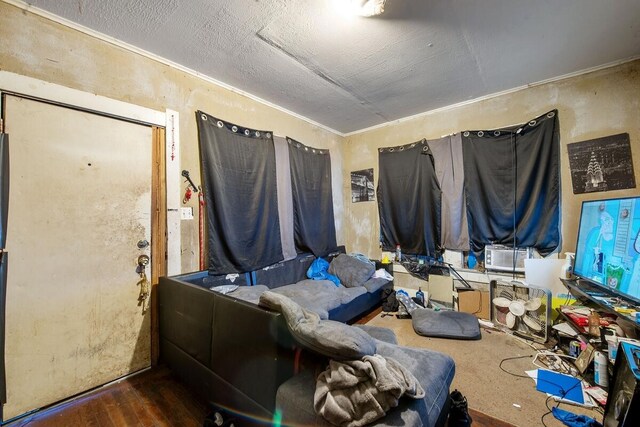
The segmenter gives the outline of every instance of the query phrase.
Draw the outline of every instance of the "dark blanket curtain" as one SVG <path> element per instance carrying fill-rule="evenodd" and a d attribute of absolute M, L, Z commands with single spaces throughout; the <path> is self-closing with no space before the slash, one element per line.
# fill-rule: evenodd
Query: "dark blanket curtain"
<path fill-rule="evenodd" d="M 294 237 L 296 249 L 298 253 L 310 252 L 320 258 L 337 249 L 332 193 L 330 151 L 308 147 L 288 137 L 289 159 L 290 164 L 294 219 Z"/>
<path fill-rule="evenodd" d="M 271 132 L 249 129 L 219 120 L 198 110 L 196 117 L 198 126 L 204 190 L 207 208 L 209 255 L 209 270 L 216 274 L 238 273 L 256 270 L 283 260 L 279 223 L 276 178 L 275 152 Z"/>
<path fill-rule="evenodd" d="M 398 147 L 385 148 L 379 149 L 379 177 L 377 191 L 382 250 L 393 251 L 399 243 L 403 253 L 421 255 L 437 258 L 441 254 L 440 234 L 441 193 L 434 166 L 434 159 L 426 140 Z"/>
<path fill-rule="evenodd" d="M 541 255 L 546 256 L 557 248 L 560 241 L 559 218 L 560 185 L 559 154 L 559 135 L 557 111 L 553 110 L 522 125 L 504 129 L 464 132 L 462 141 L 465 178 L 465 189 L 471 250 L 481 258 L 485 245 L 494 244 L 521 247 L 535 247 Z"/>

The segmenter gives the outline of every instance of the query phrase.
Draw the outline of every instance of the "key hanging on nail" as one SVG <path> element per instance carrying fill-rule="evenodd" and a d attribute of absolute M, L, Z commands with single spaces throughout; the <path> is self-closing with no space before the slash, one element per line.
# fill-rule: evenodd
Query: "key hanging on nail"
<path fill-rule="evenodd" d="M 149 305 L 150 287 L 150 283 L 148 279 L 144 270 L 140 274 L 140 279 L 137 284 L 140 288 L 140 292 L 138 298 L 138 305 L 142 307 L 142 314 L 145 314 L 147 310 Z"/>

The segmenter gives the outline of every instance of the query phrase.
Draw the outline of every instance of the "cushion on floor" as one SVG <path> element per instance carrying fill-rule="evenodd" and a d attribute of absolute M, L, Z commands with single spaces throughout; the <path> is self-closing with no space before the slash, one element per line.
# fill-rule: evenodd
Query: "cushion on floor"
<path fill-rule="evenodd" d="M 451 311 L 437 311 L 430 309 L 421 309 L 423 308 L 412 311 L 412 324 L 415 332 L 421 336 L 470 340 L 476 340 L 481 339 L 480 327 L 477 319 L 474 315 L 467 313 Z"/>

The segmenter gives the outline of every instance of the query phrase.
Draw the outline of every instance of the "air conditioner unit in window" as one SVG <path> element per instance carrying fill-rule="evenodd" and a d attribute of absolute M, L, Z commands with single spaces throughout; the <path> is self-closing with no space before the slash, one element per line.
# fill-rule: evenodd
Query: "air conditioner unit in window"
<path fill-rule="evenodd" d="M 485 267 L 487 270 L 506 271 L 510 272 L 514 271 L 523 273 L 525 271 L 524 260 L 534 258 L 534 253 L 533 248 L 514 248 L 501 245 L 489 245 L 485 247 Z"/>

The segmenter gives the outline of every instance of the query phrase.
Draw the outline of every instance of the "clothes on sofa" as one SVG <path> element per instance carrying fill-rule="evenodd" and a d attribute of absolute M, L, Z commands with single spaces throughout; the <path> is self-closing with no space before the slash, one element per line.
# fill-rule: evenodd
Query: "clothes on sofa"
<path fill-rule="evenodd" d="M 397 406 L 400 398 L 405 395 L 414 399 L 422 399 L 425 395 L 425 391 L 412 373 L 395 360 L 377 354 L 370 356 L 366 356 L 359 360 L 346 361 L 340 362 L 330 359 L 328 369 L 322 372 L 318 377 L 314 399 L 314 407 L 316 412 L 333 424 L 339 426 L 360 426 L 365 425 L 385 416 L 388 410 Z"/>
<path fill-rule="evenodd" d="M 340 279 L 336 276 L 328 273 L 329 263 L 325 259 L 321 258 L 316 258 L 311 265 L 307 271 L 307 277 L 314 280 L 329 280 L 333 282 L 336 286 L 340 285 Z"/>

